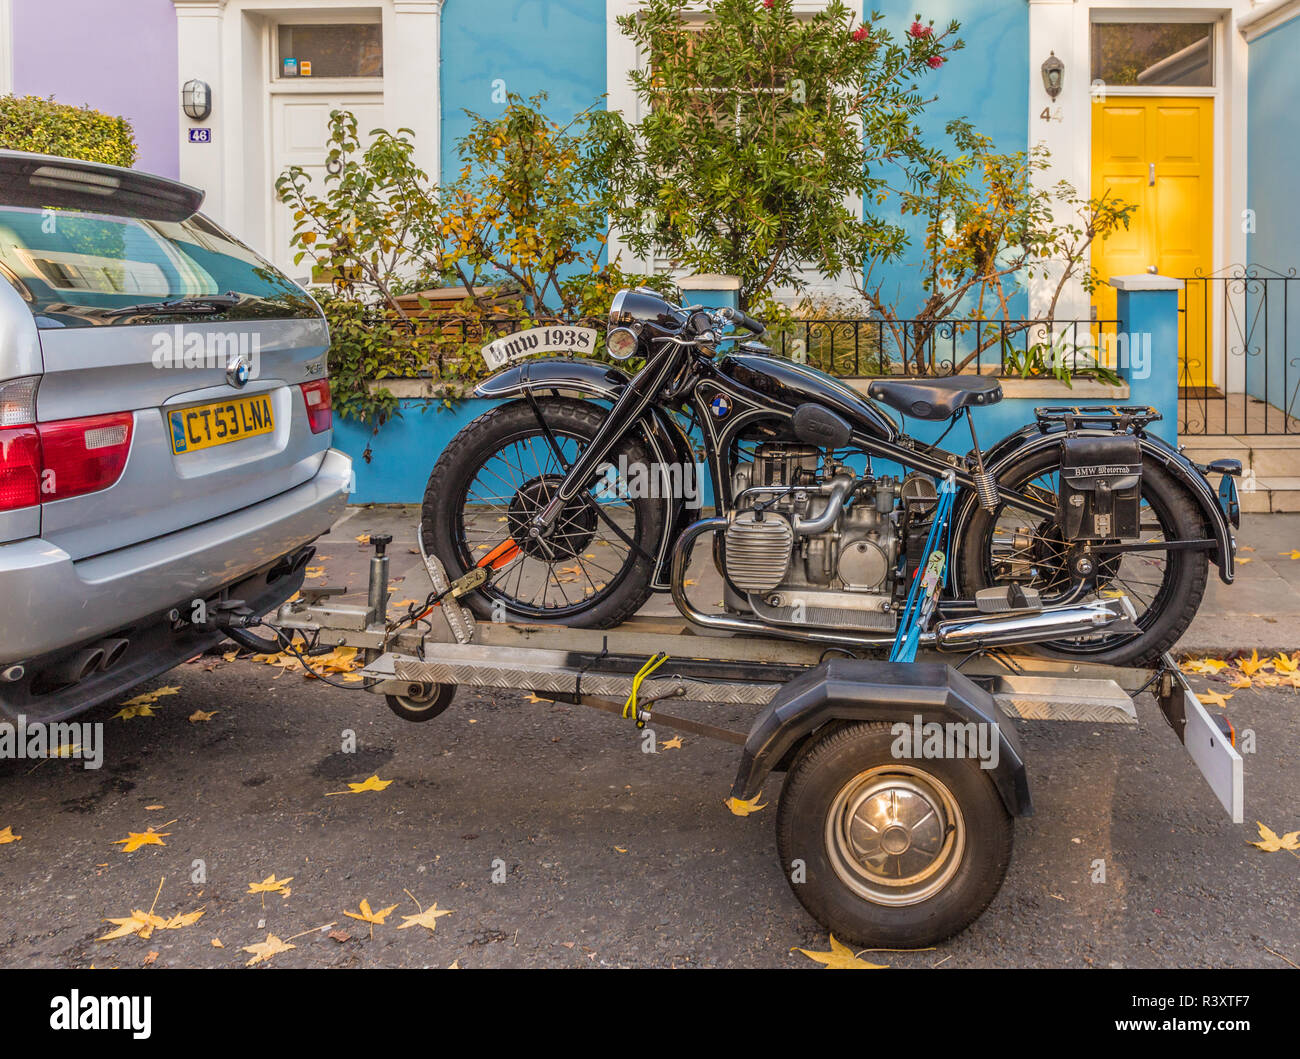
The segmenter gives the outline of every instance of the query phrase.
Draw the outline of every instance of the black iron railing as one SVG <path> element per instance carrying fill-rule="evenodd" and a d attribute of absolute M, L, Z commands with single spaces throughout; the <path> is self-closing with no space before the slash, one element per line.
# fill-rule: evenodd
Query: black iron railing
<path fill-rule="evenodd" d="M 764 341 L 774 352 L 840 377 L 917 376 L 983 374 L 1001 377 L 1043 377 L 1094 375 L 1098 366 L 1113 367 L 1117 320 L 1000 320 L 962 319 L 890 321 L 876 318 L 801 319 L 770 330 Z M 550 323 L 592 327 L 599 333 L 595 354 L 603 353 L 605 320 L 598 318 L 459 317 L 448 314 L 409 319 L 389 318 L 390 326 L 413 328 L 430 337 L 430 365 L 424 376 L 437 375 L 446 356 L 457 356 L 516 330 Z"/>
<path fill-rule="evenodd" d="M 1300 309 L 1297 271 L 1282 273 L 1258 265 L 1231 266 L 1213 274 L 1188 277 L 1180 297 L 1180 324 L 1179 433 L 1183 435 L 1229 435 L 1300 434 Z M 1296 342 L 1291 341 L 1291 331 L 1297 331 Z"/>

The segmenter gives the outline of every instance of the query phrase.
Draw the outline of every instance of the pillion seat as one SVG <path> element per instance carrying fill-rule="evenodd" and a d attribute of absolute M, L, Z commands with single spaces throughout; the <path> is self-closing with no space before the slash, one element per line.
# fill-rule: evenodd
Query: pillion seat
<path fill-rule="evenodd" d="M 871 382 L 868 389 L 869 396 L 908 416 L 924 420 L 942 420 L 969 406 L 985 406 L 994 404 L 1002 400 L 1003 394 L 999 379 L 976 375 L 957 375 L 937 378 L 876 379 Z"/>

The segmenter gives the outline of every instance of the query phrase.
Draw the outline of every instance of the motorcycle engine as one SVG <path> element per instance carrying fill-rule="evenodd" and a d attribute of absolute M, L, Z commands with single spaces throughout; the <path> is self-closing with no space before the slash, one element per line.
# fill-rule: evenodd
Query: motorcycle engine
<path fill-rule="evenodd" d="M 900 540 L 898 502 L 904 494 L 903 483 L 889 476 L 861 475 L 814 446 L 771 441 L 757 447 L 752 461 L 738 465 L 732 483 L 737 510 L 724 535 L 723 564 L 728 583 L 725 602 L 730 608 L 778 625 L 841 626 L 863 631 L 890 632 L 895 629 Z"/>

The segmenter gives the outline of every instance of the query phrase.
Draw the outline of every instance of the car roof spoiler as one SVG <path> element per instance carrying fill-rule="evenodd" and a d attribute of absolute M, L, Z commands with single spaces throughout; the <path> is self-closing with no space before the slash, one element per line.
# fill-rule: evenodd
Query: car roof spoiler
<path fill-rule="evenodd" d="M 0 205 L 40 208 L 53 207 L 159 221 L 180 222 L 192 216 L 202 204 L 205 193 L 201 190 L 176 181 L 135 170 L 87 161 L 0 149 Z"/>

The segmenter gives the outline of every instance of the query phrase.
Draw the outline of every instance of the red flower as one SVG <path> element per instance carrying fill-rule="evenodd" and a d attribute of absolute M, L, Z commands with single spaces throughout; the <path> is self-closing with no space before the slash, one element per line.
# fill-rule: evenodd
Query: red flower
<path fill-rule="evenodd" d="M 864 25 L 855 30 L 852 34 L 852 39 L 856 42 L 860 42 L 868 38 L 869 32 L 868 28 Z"/>
<path fill-rule="evenodd" d="M 762 0 L 762 6 L 766 9 L 772 9 L 774 0 Z"/>
<path fill-rule="evenodd" d="M 932 55 L 927 60 L 927 64 L 932 68 L 936 69 L 943 65 L 946 61 L 944 57 L 940 55 Z"/>
<path fill-rule="evenodd" d="M 931 36 L 933 31 L 930 26 L 922 24 L 918 21 L 912 23 L 908 31 L 911 36 L 915 38 L 927 38 Z"/>

